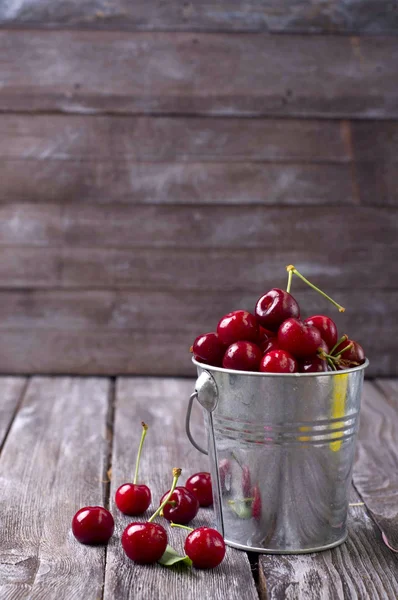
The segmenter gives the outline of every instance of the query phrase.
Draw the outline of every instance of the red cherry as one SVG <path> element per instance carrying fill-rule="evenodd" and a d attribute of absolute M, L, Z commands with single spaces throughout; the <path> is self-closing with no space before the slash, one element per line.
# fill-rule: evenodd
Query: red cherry
<path fill-rule="evenodd" d="M 276 288 L 274 288 L 259 298 L 256 304 L 255 311 L 255 315 L 259 323 L 264 327 L 272 331 L 276 331 L 283 321 L 291 317 L 298 318 L 300 315 L 300 310 L 298 304 L 291 294 L 283 290 Z"/>
<path fill-rule="evenodd" d="M 128 525 L 123 532 L 121 540 L 124 551 L 129 558 L 139 564 L 150 564 L 159 560 L 166 550 L 168 540 L 166 531 L 162 526 L 156 523 L 144 522 L 133 522 Z"/>
<path fill-rule="evenodd" d="M 264 354 L 271 351 L 272 350 L 276 350 L 280 349 L 278 343 L 278 341 L 276 337 L 272 337 L 261 345 L 261 349 L 263 353 Z"/>
<path fill-rule="evenodd" d="M 260 492 L 258 485 L 255 485 L 252 492 L 253 496 L 252 507 L 251 505 L 252 513 L 252 517 L 257 520 L 261 519 L 262 504 Z"/>
<path fill-rule="evenodd" d="M 200 362 L 214 366 L 221 366 L 226 347 L 220 340 L 218 334 L 214 332 L 211 332 L 198 336 L 195 340 L 192 347 L 194 358 Z"/>
<path fill-rule="evenodd" d="M 110 512 L 101 506 L 86 506 L 77 511 L 72 520 L 72 531 L 76 539 L 81 543 L 94 545 L 107 543 L 114 531 L 114 520 Z"/>
<path fill-rule="evenodd" d="M 175 523 L 184 525 L 190 522 L 196 515 L 199 509 L 199 501 L 195 495 L 185 487 L 180 486 L 175 488 L 175 489 L 169 500 L 170 504 L 166 504 L 163 510 L 163 515 L 167 520 Z M 160 505 L 165 500 L 170 490 L 161 498 Z"/>
<path fill-rule="evenodd" d="M 298 371 L 298 367 L 296 359 L 289 352 L 282 350 L 274 350 L 265 354 L 262 359 L 260 365 L 260 372 L 279 373 L 294 373 Z"/>
<path fill-rule="evenodd" d="M 323 315 L 315 315 L 304 320 L 304 323 L 313 326 L 318 329 L 320 333 L 322 338 L 326 343 L 329 348 L 333 348 L 337 341 L 338 337 L 337 327 L 336 326 L 332 319 L 327 316 Z"/>
<path fill-rule="evenodd" d="M 224 458 L 224 459 L 220 460 L 218 468 L 219 470 L 219 476 L 221 491 L 225 492 L 230 488 L 231 470 L 231 464 L 228 459 Z"/>
<path fill-rule="evenodd" d="M 317 349 L 321 344 L 321 334 L 314 326 L 307 325 L 298 319 L 292 318 L 283 322 L 278 331 L 278 341 L 280 348 L 289 352 L 297 358 L 305 358 L 310 357 L 316 354 Z"/>
<path fill-rule="evenodd" d="M 362 365 L 365 361 L 365 353 L 361 345 L 353 340 L 348 339 L 340 343 L 334 351 L 333 354 L 335 357 L 341 353 L 341 359 L 344 361 L 357 363 Z M 345 348 L 352 344 L 352 347 L 345 351 L 341 352 Z"/>
<path fill-rule="evenodd" d="M 210 473 L 206 472 L 200 472 L 193 475 L 187 479 L 185 486 L 188 490 L 196 496 L 199 502 L 200 507 L 207 507 L 213 504 L 212 486 L 211 481 L 211 477 Z"/>
<path fill-rule="evenodd" d="M 246 464 L 242 469 L 242 493 L 244 498 L 247 498 L 251 496 L 252 489 L 251 482 L 251 476 L 249 467 Z"/>
<path fill-rule="evenodd" d="M 259 328 L 259 334 L 257 343 L 259 344 L 263 344 L 271 338 L 275 337 L 275 332 L 269 331 L 271 330 L 266 329 L 260 325 Z"/>
<path fill-rule="evenodd" d="M 145 512 L 148 508 L 151 502 L 151 490 L 145 485 L 141 485 L 130 483 L 125 483 L 118 488 L 115 495 L 115 502 L 119 510 L 126 515 L 133 516 L 139 515 Z"/>
<path fill-rule="evenodd" d="M 214 529 L 207 527 L 200 527 L 191 532 L 186 539 L 184 547 L 186 555 L 192 560 L 193 566 L 199 569 L 206 569 L 213 568 L 220 564 L 224 558 L 226 549 L 224 541 L 220 533 Z"/>
<path fill-rule="evenodd" d="M 229 369 L 247 371 L 258 371 L 262 355 L 260 348 L 254 343 L 244 341 L 240 341 L 230 345 L 226 351 L 223 360 L 223 367 Z"/>
<path fill-rule="evenodd" d="M 242 310 L 238 310 L 227 314 L 219 321 L 217 328 L 218 336 L 222 343 L 228 346 L 238 341 L 257 342 L 259 334 L 259 327 L 256 318 L 252 314 L 247 311 Z"/>
<path fill-rule="evenodd" d="M 298 368 L 299 372 L 305 373 L 306 372 L 325 372 L 329 370 L 329 366 L 327 362 L 326 358 L 322 358 L 320 351 L 321 350 L 327 354 L 329 354 L 329 349 L 325 341 L 322 339 L 319 347 L 315 355 L 299 361 Z"/>

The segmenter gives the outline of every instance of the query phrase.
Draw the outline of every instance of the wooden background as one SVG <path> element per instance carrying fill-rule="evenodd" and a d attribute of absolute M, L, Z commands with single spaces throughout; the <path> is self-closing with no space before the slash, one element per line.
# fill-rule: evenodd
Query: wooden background
<path fill-rule="evenodd" d="M 187 351 L 195 335 L 214 328 L 222 314 L 235 308 L 253 309 L 256 298 L 269 288 L 286 285 L 285 266 L 291 262 L 348 308 L 342 316 L 299 282 L 292 288 L 306 315 L 328 310 L 341 328 L 363 344 L 371 361 L 369 375 L 398 375 L 398 235 L 397 201 L 398 127 L 398 5 L 392 0 L 298 0 L 162 2 L 158 0 L 5 0 L 0 9 L 0 373 L 159 374 L 194 374 Z"/>

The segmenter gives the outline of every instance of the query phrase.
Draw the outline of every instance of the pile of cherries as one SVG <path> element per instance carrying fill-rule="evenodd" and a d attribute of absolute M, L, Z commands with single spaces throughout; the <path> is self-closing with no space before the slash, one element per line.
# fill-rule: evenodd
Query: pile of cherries
<path fill-rule="evenodd" d="M 197 361 L 212 366 L 235 370 L 275 373 L 313 373 L 348 369 L 363 364 L 365 360 L 365 353 L 360 344 L 344 335 L 339 338 L 336 325 L 330 317 L 318 314 L 301 321 L 299 304 L 290 293 L 292 277 L 295 274 L 336 306 L 340 312 L 344 312 L 344 308 L 301 275 L 293 265 L 289 265 L 287 269 L 289 274 L 287 291 L 277 288 L 273 288 L 258 299 L 253 314 L 244 310 L 238 310 L 228 313 L 220 319 L 216 331 L 197 336 L 190 350 Z"/>
<path fill-rule="evenodd" d="M 190 528 L 185 526 L 197 515 L 199 507 L 207 507 L 213 504 L 212 488 L 210 474 L 206 472 L 196 473 L 187 479 L 185 486 L 176 486 L 182 469 L 173 469 L 173 480 L 171 488 L 162 497 L 157 509 L 147 522 L 135 521 L 127 525 L 121 537 L 121 541 L 124 552 L 130 559 L 139 564 L 149 564 L 157 562 L 167 565 L 167 560 L 161 560 L 166 556 L 168 548 L 173 554 L 173 565 L 176 557 L 198 568 L 205 569 L 216 567 L 223 559 L 225 554 L 225 543 L 219 532 L 209 527 Z M 80 543 L 93 545 L 106 544 L 114 533 L 114 520 L 112 514 L 102 506 L 87 506 L 79 510 L 72 519 L 72 532 Z M 149 486 L 137 483 L 139 465 L 142 449 L 148 426 L 142 422 L 143 429 L 137 457 L 134 481 L 130 483 L 125 483 L 118 488 L 115 495 L 115 504 L 121 512 L 129 516 L 142 515 L 149 507 L 153 498 Z M 173 525 L 191 530 L 185 541 L 184 549 L 187 556 L 181 558 L 168 544 L 167 532 L 163 526 L 152 521 L 160 515 Z"/>

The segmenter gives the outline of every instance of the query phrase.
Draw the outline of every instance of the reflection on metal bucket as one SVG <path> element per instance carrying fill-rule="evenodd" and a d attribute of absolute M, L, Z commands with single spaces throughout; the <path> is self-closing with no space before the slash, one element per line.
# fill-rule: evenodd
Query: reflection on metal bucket
<path fill-rule="evenodd" d="M 240 372 L 208 366 L 193 360 L 198 372 L 196 390 L 191 396 L 187 416 L 187 432 L 194 445 L 198 448 L 189 431 L 189 418 L 193 400 L 197 398 L 204 408 L 217 527 L 223 533 L 226 543 L 237 548 L 267 553 L 295 553 L 312 552 L 333 547 L 345 541 L 349 489 L 351 481 L 364 371 L 368 363 L 346 371 L 311 374 L 275 374 Z"/>

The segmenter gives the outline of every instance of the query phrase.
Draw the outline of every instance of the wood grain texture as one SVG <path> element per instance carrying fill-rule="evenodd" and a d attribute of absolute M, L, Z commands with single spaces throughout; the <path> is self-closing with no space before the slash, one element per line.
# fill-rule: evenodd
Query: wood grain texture
<path fill-rule="evenodd" d="M 150 513 L 158 506 L 159 499 L 170 487 L 173 467 L 182 467 L 181 486 L 189 475 L 209 468 L 207 459 L 192 448 L 186 436 L 184 427 L 186 406 L 194 385 L 194 380 L 123 378 L 117 380 L 111 494 L 113 508 L 113 497 L 118 486 L 131 479 L 137 449 L 141 432 L 140 421 L 145 421 L 149 427 L 140 469 L 140 480 L 151 488 L 153 498 Z M 221 598 L 254 600 L 258 598 L 247 554 L 228 548 L 223 564 L 210 572 L 180 568 L 169 569 L 156 565 L 149 568 L 136 565 L 125 556 L 120 545 L 119 538 L 124 528 L 133 519 L 121 515 L 117 520 L 117 527 L 115 535 L 108 546 L 104 600 L 118 598 L 140 600 L 151 600 L 155 597 L 159 600 L 193 600 L 197 598 Z M 186 532 L 173 530 L 161 520 L 165 524 L 171 545 L 182 553 Z M 213 524 L 213 510 L 201 509 L 192 523 L 192 527 Z M 200 424 L 202 417 L 197 412 L 193 427 L 196 436 L 204 433 Z M 144 516 L 134 520 L 144 520 Z"/>
<path fill-rule="evenodd" d="M 169 2 L 165 4 L 159 0 L 143 1 L 135 1 L 133 6 L 128 0 L 114 0 L 111 4 L 105 0 L 86 0 L 82 2 L 75 0 L 38 0 L 33 3 L 28 0 L 10 0 L 0 8 L 0 24 L 4 26 L 34 26 L 45 27 L 112 28 L 134 30 L 246 31 L 299 32 L 305 31 L 344 32 L 398 32 L 398 22 L 394 2 L 387 0 L 373 0 L 327 1 L 320 3 L 313 0 L 266 0 L 260 3 L 254 1 L 232 0 L 190 2 Z"/>
<path fill-rule="evenodd" d="M 23 377 L 1 377 L 0 380 L 0 452 L 3 445 L 19 405 L 22 399 L 23 393 L 26 387 L 27 379 Z"/>
<path fill-rule="evenodd" d="M 66 205 L 18 203 L 0 204 L 0 246 L 36 246 L 63 247 L 67 249 L 88 248 L 167 248 L 216 249 L 229 248 L 233 250 L 251 248 L 274 249 L 282 239 L 289 240 L 291 253 L 305 249 L 310 241 L 314 255 L 321 254 L 325 248 L 354 249 L 366 249 L 371 239 L 374 246 L 390 248 L 398 240 L 398 209 L 379 207 L 345 206 L 341 211 L 333 207 L 299 207 L 229 206 L 214 206 L 156 205 L 96 204 Z"/>
<path fill-rule="evenodd" d="M 53 31 L 27 32 L 16 31 L 0 31 L 0 52 L 3 61 L 0 111 L 54 111 L 91 114 L 97 112 L 238 115 L 310 116 L 386 118 L 398 116 L 398 94 L 395 82 L 398 46 L 394 37 L 288 36 L 254 36 L 250 34 L 140 33 L 72 31 Z"/>
<path fill-rule="evenodd" d="M 260 597 L 264 600 L 282 600 L 289 598 L 296 600 L 327 600 L 334 598 L 341 600 L 395 600 L 398 593 L 397 557 L 382 543 L 380 533 L 364 506 L 351 506 L 349 510 L 348 526 L 349 536 L 346 542 L 335 549 L 315 554 L 283 556 L 260 556 L 259 561 L 260 587 Z M 358 502 L 358 496 L 353 492 L 351 501 Z"/>
<path fill-rule="evenodd" d="M 375 385 L 369 382 L 365 384 L 361 413 L 359 437 L 357 447 L 357 457 L 354 474 L 354 483 L 374 519 L 386 536 L 390 544 L 398 551 L 398 386 L 396 381 L 390 380 L 378 380 Z"/>
<path fill-rule="evenodd" d="M 71 517 L 83 505 L 101 504 L 103 500 L 104 463 L 106 454 L 106 423 L 109 383 L 106 379 L 33 378 L 26 393 L 22 406 L 12 427 L 0 458 L 1 488 L 0 503 L 1 527 L 0 576 L 0 595 L 3 600 L 26 599 L 97 599 L 101 594 L 104 573 L 105 551 L 103 547 L 87 548 L 76 541 L 70 531 Z"/>

